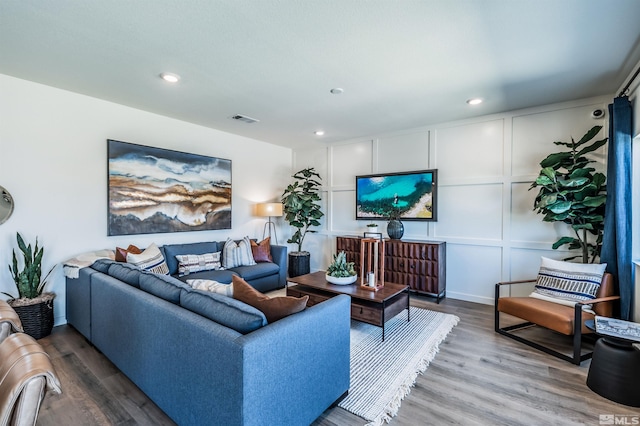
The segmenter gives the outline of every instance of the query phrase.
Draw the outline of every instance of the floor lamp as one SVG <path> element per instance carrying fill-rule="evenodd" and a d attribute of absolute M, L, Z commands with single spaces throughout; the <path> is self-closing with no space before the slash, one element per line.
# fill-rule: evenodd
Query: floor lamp
<path fill-rule="evenodd" d="M 256 215 L 262 217 L 267 217 L 269 218 L 265 225 L 263 233 L 263 240 L 268 229 L 269 237 L 271 237 L 271 229 L 273 226 L 273 231 L 275 239 L 275 243 L 278 244 L 276 229 L 274 222 L 272 220 L 273 217 L 281 217 L 283 214 L 283 205 L 280 203 L 258 203 L 256 207 Z"/>

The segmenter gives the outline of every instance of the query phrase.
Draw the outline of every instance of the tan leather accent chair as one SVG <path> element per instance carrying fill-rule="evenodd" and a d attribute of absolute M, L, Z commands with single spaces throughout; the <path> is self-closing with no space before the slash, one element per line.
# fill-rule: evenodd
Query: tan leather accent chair
<path fill-rule="evenodd" d="M 578 365 L 583 361 L 592 358 L 592 351 L 581 355 L 583 335 L 592 335 L 593 331 L 585 327 L 585 321 L 595 319 L 593 314 L 583 310 L 583 305 L 592 305 L 592 310 L 599 316 L 613 317 L 613 303 L 620 298 L 615 293 L 614 278 L 610 273 L 605 273 L 595 299 L 577 303 L 573 306 L 567 306 L 531 297 L 500 297 L 502 287 L 530 283 L 535 283 L 536 279 L 519 281 L 501 282 L 495 285 L 495 331 L 498 333 L 562 359 Z M 573 336 L 573 354 L 569 356 L 536 342 L 510 332 L 535 325 L 540 326 L 568 336 Z M 505 327 L 500 327 L 500 312 L 525 320 L 526 322 Z"/>
<path fill-rule="evenodd" d="M 0 345 L 0 425 L 17 425 L 22 426 L 35 425 L 41 404 L 48 389 L 57 393 L 61 392 L 60 384 L 50 359 L 41 346 L 29 335 L 22 333 L 16 333 L 8 336 Z"/>
<path fill-rule="evenodd" d="M 0 342 L 2 342 L 9 334 L 24 331 L 19 317 L 13 308 L 4 300 L 0 300 Z"/>

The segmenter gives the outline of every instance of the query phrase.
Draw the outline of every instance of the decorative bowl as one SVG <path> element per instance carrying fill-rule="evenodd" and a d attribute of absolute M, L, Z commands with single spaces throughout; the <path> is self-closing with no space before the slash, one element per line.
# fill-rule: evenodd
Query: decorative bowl
<path fill-rule="evenodd" d="M 357 275 L 352 276 L 348 277 L 334 277 L 329 275 L 325 275 L 328 282 L 337 285 L 346 285 L 354 283 L 357 279 Z"/>

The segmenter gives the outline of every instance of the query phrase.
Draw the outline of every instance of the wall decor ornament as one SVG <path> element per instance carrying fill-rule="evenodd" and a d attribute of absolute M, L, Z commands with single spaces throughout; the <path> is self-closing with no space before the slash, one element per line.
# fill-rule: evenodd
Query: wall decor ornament
<path fill-rule="evenodd" d="M 231 229 L 231 160 L 188 153 L 112 140 L 108 140 L 108 236 L 139 234 L 226 229 Z"/>

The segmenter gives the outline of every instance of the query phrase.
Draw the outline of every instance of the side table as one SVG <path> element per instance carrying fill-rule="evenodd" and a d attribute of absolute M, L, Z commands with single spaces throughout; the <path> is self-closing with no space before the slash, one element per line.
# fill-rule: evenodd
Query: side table
<path fill-rule="evenodd" d="M 640 407 L 640 388 L 637 381 L 640 377 L 640 345 L 635 341 L 599 334 L 600 338 L 595 345 L 586 383 L 591 390 L 605 398 L 624 405 L 635 407 Z M 584 323 L 589 328 L 597 332 L 593 319 Z"/>

